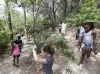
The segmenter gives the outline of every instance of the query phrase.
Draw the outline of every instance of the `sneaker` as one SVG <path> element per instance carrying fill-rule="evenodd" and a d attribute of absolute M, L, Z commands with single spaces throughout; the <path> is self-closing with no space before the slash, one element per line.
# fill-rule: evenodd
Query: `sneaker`
<path fill-rule="evenodd" d="M 19 67 L 19 64 L 16 64 L 16 67 Z"/>
<path fill-rule="evenodd" d="M 86 62 L 88 63 L 89 62 L 89 58 L 86 58 Z"/>
<path fill-rule="evenodd" d="M 17 64 L 13 63 L 13 67 L 14 66 Z"/>
<path fill-rule="evenodd" d="M 79 70 L 82 70 L 83 64 L 80 64 L 79 66 Z"/>

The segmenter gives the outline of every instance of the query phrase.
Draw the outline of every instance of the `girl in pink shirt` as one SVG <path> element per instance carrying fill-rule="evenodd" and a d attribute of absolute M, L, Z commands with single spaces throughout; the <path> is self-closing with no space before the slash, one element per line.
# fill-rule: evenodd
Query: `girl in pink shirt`
<path fill-rule="evenodd" d="M 22 43 L 23 42 L 19 43 L 19 40 L 15 40 L 14 43 L 15 43 L 12 50 L 11 55 L 13 55 L 13 65 L 17 67 L 19 67 L 19 59 L 21 51 L 20 50 L 20 46 Z M 15 60 L 16 60 L 16 61 L 15 62 Z"/>

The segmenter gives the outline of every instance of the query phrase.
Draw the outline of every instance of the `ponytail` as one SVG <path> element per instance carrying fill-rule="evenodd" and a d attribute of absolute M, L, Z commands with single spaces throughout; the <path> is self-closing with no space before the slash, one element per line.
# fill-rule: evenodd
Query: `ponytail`
<path fill-rule="evenodd" d="M 53 48 L 51 46 L 47 45 L 45 47 L 44 45 L 43 51 L 46 52 L 52 56 L 53 56 L 54 52 L 55 52 Z"/>
<path fill-rule="evenodd" d="M 54 48 L 51 48 L 51 56 L 53 56 L 54 52 L 55 54 Z"/>

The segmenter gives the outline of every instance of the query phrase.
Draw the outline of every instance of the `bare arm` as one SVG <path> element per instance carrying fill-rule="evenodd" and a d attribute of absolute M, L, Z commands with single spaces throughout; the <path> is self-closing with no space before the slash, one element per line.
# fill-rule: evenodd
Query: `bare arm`
<path fill-rule="evenodd" d="M 33 48 L 33 54 L 35 61 L 43 64 L 47 64 L 46 59 L 40 59 L 37 54 L 35 49 L 37 48 Z"/>
<path fill-rule="evenodd" d="M 79 35 L 78 30 L 77 28 L 76 36 L 77 35 Z"/>
<path fill-rule="evenodd" d="M 93 49 L 94 50 L 96 50 L 97 45 L 96 38 L 96 32 L 94 30 L 92 34 L 93 34 L 93 46 L 94 44 Z"/>
<path fill-rule="evenodd" d="M 10 55 L 12 55 L 13 49 L 14 51 L 15 45 L 14 47 L 13 45 L 12 50 Z"/>

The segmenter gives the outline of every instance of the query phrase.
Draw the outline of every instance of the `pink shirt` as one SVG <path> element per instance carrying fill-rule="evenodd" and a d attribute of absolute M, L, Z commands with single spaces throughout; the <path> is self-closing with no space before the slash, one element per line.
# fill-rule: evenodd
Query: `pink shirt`
<path fill-rule="evenodd" d="M 18 44 L 13 45 L 15 46 L 13 51 L 12 54 L 12 55 L 16 55 L 15 56 L 20 54 L 20 50 Z"/>

